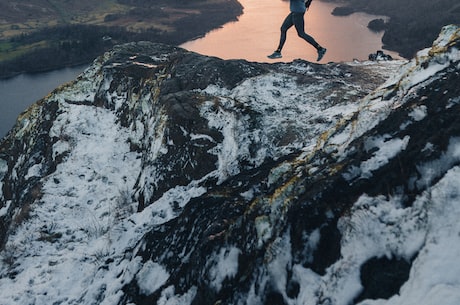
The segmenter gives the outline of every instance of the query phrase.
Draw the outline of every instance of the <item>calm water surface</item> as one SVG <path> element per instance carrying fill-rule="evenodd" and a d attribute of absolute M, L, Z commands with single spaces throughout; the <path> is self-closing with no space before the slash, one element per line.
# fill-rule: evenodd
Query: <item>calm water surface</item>
<path fill-rule="evenodd" d="M 77 66 L 79 67 L 67 68 L 44 73 L 30 74 L 23 74 L 7 80 L 0 80 L 0 138 L 4 137 L 13 126 L 18 115 L 35 102 L 44 97 L 54 89 L 60 85 L 72 80 L 86 68 L 86 66 Z"/>
<path fill-rule="evenodd" d="M 237 0 L 244 6 L 244 12 L 239 21 L 226 24 L 223 28 L 212 31 L 202 38 L 180 45 L 189 50 L 208 55 L 215 56 L 225 59 L 246 59 L 250 61 L 271 62 L 266 56 L 275 50 L 279 41 L 280 26 L 289 12 L 289 1 L 275 0 Z M 338 17 L 330 14 L 337 4 L 323 2 L 316 0 L 312 4 L 309 10 L 305 15 L 305 29 L 308 34 L 314 37 L 317 42 L 328 49 L 322 63 L 333 61 L 350 61 L 354 59 L 365 60 L 370 53 L 374 53 L 382 48 L 381 40 L 383 33 L 373 33 L 367 27 L 368 22 L 379 17 L 361 13 L 356 13 L 346 17 Z M 313 47 L 298 37 L 294 27 L 288 31 L 286 44 L 283 49 L 283 57 L 280 61 L 291 61 L 298 58 L 316 62 L 317 52 Z M 395 53 L 385 51 L 385 53 L 398 57 Z"/>

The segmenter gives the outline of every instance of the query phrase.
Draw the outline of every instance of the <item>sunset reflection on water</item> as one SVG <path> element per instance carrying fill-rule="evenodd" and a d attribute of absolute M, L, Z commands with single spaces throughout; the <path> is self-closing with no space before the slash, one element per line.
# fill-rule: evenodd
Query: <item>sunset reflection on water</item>
<path fill-rule="evenodd" d="M 185 43 L 181 47 L 206 55 L 214 56 L 226 59 L 245 59 L 250 61 L 267 62 L 276 62 L 265 57 L 276 49 L 279 41 L 279 29 L 284 19 L 289 13 L 289 1 L 275 0 L 237 0 L 244 6 L 244 13 L 240 17 L 239 21 L 226 24 L 223 28 L 212 31 L 203 38 Z M 365 60 L 370 53 L 374 53 L 382 48 L 381 38 L 383 33 L 373 33 L 366 27 L 369 21 L 378 17 L 360 13 L 356 13 L 347 17 L 337 17 L 330 14 L 337 4 L 323 2 L 316 0 L 312 4 L 305 16 L 305 29 L 307 33 L 315 38 L 320 44 L 328 49 L 322 63 L 333 61 L 337 62 L 344 61 L 350 61 L 354 59 Z M 300 58 L 310 61 L 316 61 L 317 54 L 316 49 L 297 36 L 294 26 L 288 31 L 286 44 L 283 49 L 283 58 L 275 61 L 290 61 Z M 384 51 L 388 54 L 397 57 L 394 52 Z"/>

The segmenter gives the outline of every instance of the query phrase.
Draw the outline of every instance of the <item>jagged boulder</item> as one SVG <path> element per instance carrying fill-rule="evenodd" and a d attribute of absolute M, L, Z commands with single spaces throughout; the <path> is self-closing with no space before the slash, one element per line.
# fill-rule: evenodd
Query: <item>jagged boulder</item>
<path fill-rule="evenodd" d="M 392 56 L 388 54 L 386 54 L 381 50 L 379 50 L 375 53 L 373 53 L 369 54 L 368 59 L 372 61 L 389 60 L 393 60 Z"/>
<path fill-rule="evenodd" d="M 318 65 L 299 60 L 288 64 L 258 64 L 240 60 L 226 61 L 159 44 L 137 43 L 120 46 L 95 61 L 77 80 L 57 89 L 22 115 L 15 127 L 0 144 L 0 214 L 2 254 L 0 269 L 1 302 L 24 304 L 351 304 L 456 304 L 460 301 L 457 258 L 460 252 L 458 241 L 458 196 L 460 128 L 459 46 L 460 32 L 457 26 L 446 26 L 431 49 L 423 50 L 410 63 L 400 61 Z"/>

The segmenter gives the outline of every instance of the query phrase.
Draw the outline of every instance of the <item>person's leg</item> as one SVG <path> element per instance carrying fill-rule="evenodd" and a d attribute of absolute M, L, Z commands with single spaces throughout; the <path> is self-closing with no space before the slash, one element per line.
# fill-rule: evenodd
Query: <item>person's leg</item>
<path fill-rule="evenodd" d="M 280 37 L 280 41 L 278 47 L 272 54 L 267 56 L 268 58 L 273 59 L 281 58 L 282 57 L 281 52 L 286 40 L 287 34 L 288 29 L 292 27 L 294 24 L 292 18 L 292 13 L 290 13 L 285 19 L 283 23 L 282 24 L 280 31 L 281 31 Z"/>
<path fill-rule="evenodd" d="M 299 37 L 300 37 L 316 48 L 318 55 L 317 61 L 321 60 L 325 54 L 327 50 L 318 44 L 313 37 L 305 33 L 304 26 L 305 28 L 304 19 L 304 14 L 302 13 L 293 13 L 292 20 L 294 24 L 297 31 Z"/>
<path fill-rule="evenodd" d="M 316 48 L 318 50 L 322 47 L 317 43 L 313 37 L 305 33 L 304 26 L 305 28 L 304 19 L 304 14 L 302 13 L 292 13 L 292 21 L 295 26 L 298 36 L 300 37 Z"/>
<path fill-rule="evenodd" d="M 279 45 L 276 51 L 280 53 L 286 41 L 287 33 L 288 29 L 292 27 L 294 25 L 292 16 L 293 14 L 294 13 L 290 13 L 285 19 L 280 29 L 281 31 L 280 40 Z"/>

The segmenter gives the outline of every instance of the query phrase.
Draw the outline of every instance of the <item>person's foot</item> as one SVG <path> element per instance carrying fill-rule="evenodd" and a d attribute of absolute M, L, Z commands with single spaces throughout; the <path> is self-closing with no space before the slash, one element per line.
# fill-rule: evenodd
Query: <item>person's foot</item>
<path fill-rule="evenodd" d="M 326 48 L 320 47 L 318 50 L 318 56 L 317 61 L 320 61 L 323 57 L 325 54 L 327 50 Z"/>
<path fill-rule="evenodd" d="M 281 52 L 277 51 L 276 51 L 270 55 L 267 56 L 268 58 L 273 59 L 282 58 Z"/>

